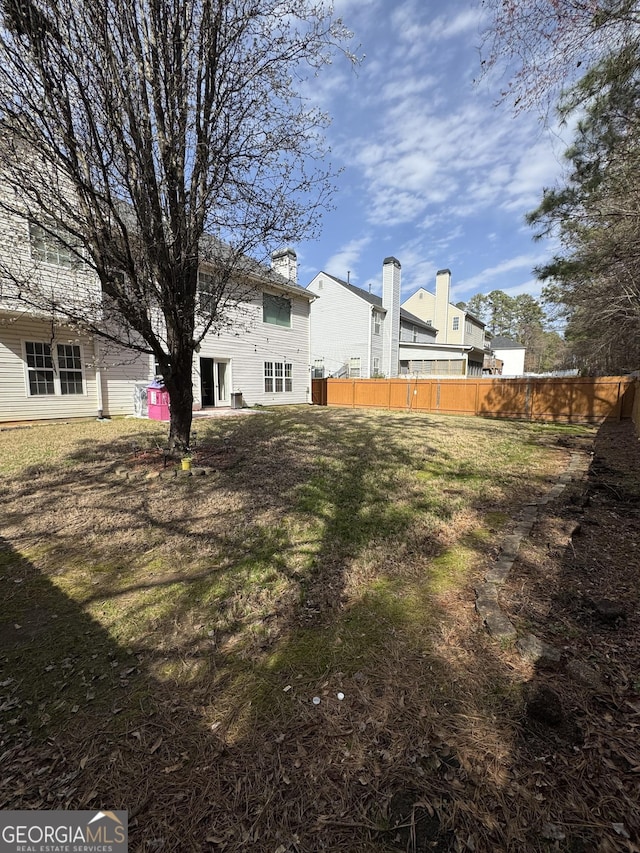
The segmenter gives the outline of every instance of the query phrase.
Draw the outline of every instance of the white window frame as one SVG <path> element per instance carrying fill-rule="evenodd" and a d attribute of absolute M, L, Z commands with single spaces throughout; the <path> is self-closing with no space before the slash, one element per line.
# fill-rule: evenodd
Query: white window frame
<path fill-rule="evenodd" d="M 85 363 L 82 345 L 78 343 L 59 341 L 49 342 L 38 340 L 23 340 L 22 345 L 25 374 L 25 386 L 27 398 L 36 398 L 67 397 L 74 398 L 88 395 L 85 372 Z M 37 372 L 51 374 L 51 379 L 44 379 L 46 387 L 52 385 L 53 390 L 42 393 L 32 392 L 31 377 Z M 77 374 L 80 374 L 81 391 L 70 391 L 64 389 L 70 387 L 67 383 L 71 375 L 76 375 L 76 380 L 72 383 L 72 387 L 77 387 Z M 79 367 L 69 365 L 65 359 L 78 359 Z M 36 363 L 39 359 L 45 363 L 41 367 Z M 30 347 L 38 348 L 30 352 Z M 35 359 L 36 364 L 28 364 Z M 48 359 L 49 367 L 44 365 Z"/>
<path fill-rule="evenodd" d="M 292 362 L 270 360 L 263 363 L 264 388 L 264 392 L 269 394 L 274 393 L 291 393 L 293 390 L 293 385 Z"/>
<path fill-rule="evenodd" d="M 373 374 L 375 375 L 379 375 L 380 373 L 380 357 L 373 357 Z"/>
<path fill-rule="evenodd" d="M 382 318 L 379 312 L 375 311 L 373 315 L 373 332 L 376 336 L 381 334 L 381 326 Z"/>
<path fill-rule="evenodd" d="M 67 244 L 72 242 L 72 235 L 66 235 L 62 238 L 63 230 L 53 222 L 47 223 L 46 228 L 35 222 L 29 221 L 29 236 L 31 257 L 36 262 L 49 264 L 66 269 L 73 269 L 77 264 L 79 260 L 75 253 Z"/>
<path fill-rule="evenodd" d="M 349 378 L 361 378 L 361 357 L 350 357 L 349 360 L 348 374 Z"/>
<path fill-rule="evenodd" d="M 324 378 L 324 359 L 315 359 L 313 366 L 313 378 Z"/>
<path fill-rule="evenodd" d="M 458 316 L 454 316 L 452 320 L 452 330 L 455 331 L 459 331 L 459 322 L 460 318 Z"/>
<path fill-rule="evenodd" d="M 213 273 L 198 270 L 198 274 L 197 289 L 198 299 L 197 303 L 199 312 L 208 317 L 212 316 L 217 306 L 214 301 L 215 297 L 215 277 Z"/>
<path fill-rule="evenodd" d="M 283 329 L 289 329 L 292 327 L 293 305 L 291 299 L 286 297 L 264 291 L 263 294 L 262 304 L 263 314 L 263 323 Z M 279 306 L 279 312 L 284 310 L 285 306 L 288 306 L 288 316 L 285 322 L 279 322 L 280 317 L 275 321 L 267 319 L 267 311 L 266 300 L 272 300 Z"/>

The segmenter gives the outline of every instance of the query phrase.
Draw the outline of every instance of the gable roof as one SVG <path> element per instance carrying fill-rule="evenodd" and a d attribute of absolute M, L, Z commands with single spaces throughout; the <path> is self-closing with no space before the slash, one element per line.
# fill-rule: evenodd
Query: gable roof
<path fill-rule="evenodd" d="M 349 283 L 323 271 L 318 274 L 331 279 L 352 293 L 373 306 L 385 312 L 386 310 L 383 305 L 381 297 Z M 406 321 L 425 329 L 435 331 L 434 327 L 430 325 L 423 320 L 400 307 L 400 318 Z"/>
<path fill-rule="evenodd" d="M 263 284 L 271 286 L 281 292 L 285 291 L 290 295 L 298 295 L 310 301 L 314 300 L 316 296 L 300 285 L 277 272 L 271 267 L 245 254 L 240 254 L 234 260 L 234 271 L 258 280 Z M 230 246 L 212 235 L 206 234 L 201 238 L 200 245 L 205 250 L 200 262 L 215 269 L 218 258 L 227 261 L 232 258 L 233 251 Z"/>
<path fill-rule="evenodd" d="M 490 344 L 492 349 L 526 349 L 525 346 L 505 336 L 496 336 L 491 339 Z"/>

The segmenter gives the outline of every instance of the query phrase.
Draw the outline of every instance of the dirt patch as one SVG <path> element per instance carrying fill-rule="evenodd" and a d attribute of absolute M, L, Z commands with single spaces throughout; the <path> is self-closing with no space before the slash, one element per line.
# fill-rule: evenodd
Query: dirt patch
<path fill-rule="evenodd" d="M 638 786 L 640 759 L 640 444 L 629 421 L 602 425 L 597 436 L 587 478 L 571 484 L 561 498 L 542 511 L 530 539 L 523 544 L 501 598 L 503 609 L 521 634 L 531 633 L 562 653 L 560 662 L 549 661 L 533 668 L 525 688 L 525 713 L 520 739 L 521 762 L 527 774 L 539 773 L 540 796 L 549 803 L 549 823 L 554 829 L 550 836 L 562 850 L 637 850 L 640 833 Z"/>

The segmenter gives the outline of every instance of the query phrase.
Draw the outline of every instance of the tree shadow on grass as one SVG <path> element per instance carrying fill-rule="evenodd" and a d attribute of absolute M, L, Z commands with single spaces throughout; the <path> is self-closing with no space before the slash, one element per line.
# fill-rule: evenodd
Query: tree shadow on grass
<path fill-rule="evenodd" d="M 9 703 L 5 745 L 21 778 L 11 778 L 4 807 L 35 807 L 39 803 L 126 808 L 133 814 L 132 849 L 298 851 L 332 850 L 457 849 L 478 819 L 485 820 L 495 850 L 505 838 L 489 804 L 499 796 L 504 782 L 483 767 L 487 754 L 502 767 L 508 764 L 512 730 L 502 708 L 512 688 L 508 667 L 478 633 L 461 637 L 434 578 L 397 569 L 392 547 L 378 573 L 354 587 L 353 571 L 388 540 L 400 544 L 416 512 L 415 500 L 385 474 L 385 466 L 414 466 L 414 451 L 395 445 L 391 426 L 370 427 L 366 417 L 344 426 L 339 449 L 330 423 L 312 435 L 296 413 L 281 417 L 279 430 L 270 436 L 248 431 L 255 450 L 239 465 L 202 481 L 160 482 L 114 480 L 104 467 L 80 469 L 80 479 L 43 475 L 40 492 L 30 483 L 30 513 L 5 499 L 11 543 L 5 541 L 6 625 Z M 93 447 L 98 460 L 108 457 L 108 448 Z M 298 516 L 282 518 L 294 504 Z"/>

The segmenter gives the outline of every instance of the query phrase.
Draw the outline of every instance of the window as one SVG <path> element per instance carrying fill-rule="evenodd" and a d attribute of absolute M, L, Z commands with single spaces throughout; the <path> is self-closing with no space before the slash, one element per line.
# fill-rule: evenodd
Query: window
<path fill-rule="evenodd" d="M 358 358 L 349 358 L 349 378 L 359 378 L 361 374 L 361 360 L 358 356 Z"/>
<path fill-rule="evenodd" d="M 379 375 L 380 373 L 380 358 L 378 357 L 374 357 L 373 360 L 373 372 L 375 376 Z"/>
<path fill-rule="evenodd" d="M 29 394 L 33 396 L 42 395 L 51 395 L 55 394 L 54 385 L 54 372 L 50 344 L 31 342 L 25 343 L 26 352 L 29 390 Z"/>
<path fill-rule="evenodd" d="M 467 336 L 471 336 L 473 331 L 473 329 L 471 321 L 467 319 L 465 322 L 465 333 Z"/>
<path fill-rule="evenodd" d="M 76 394 L 83 394 L 83 384 L 81 363 L 79 346 L 66 344 L 58 344 L 57 348 L 60 388 L 61 395 Z"/>
<path fill-rule="evenodd" d="M 29 392 L 29 396 L 56 395 L 80 395 L 84 393 L 82 366 L 80 347 L 74 344 L 57 344 L 55 350 L 55 358 L 50 344 L 37 342 L 25 342 L 25 349 Z"/>
<path fill-rule="evenodd" d="M 263 322 L 274 325 L 291 328 L 291 300 L 284 297 L 275 296 L 271 294 L 263 293 Z"/>
<path fill-rule="evenodd" d="M 264 363 L 264 387 L 265 393 L 273 393 L 290 392 L 293 390 L 292 383 L 292 363 L 268 361 Z"/>
<path fill-rule="evenodd" d="M 412 328 L 412 342 L 417 342 L 418 340 L 418 330 L 414 325 Z"/>
<path fill-rule="evenodd" d="M 315 359 L 313 367 L 313 378 L 320 379 L 324 378 L 324 359 Z"/>
<path fill-rule="evenodd" d="M 381 331 L 381 316 L 378 312 L 374 312 L 373 319 L 373 326 L 374 334 L 380 335 Z"/>
<path fill-rule="evenodd" d="M 63 232 L 53 223 L 46 228 L 31 222 L 29 226 L 30 231 L 31 253 L 34 260 L 48 263 L 67 268 L 71 268 L 74 264 L 75 257 L 68 244 L 71 239 L 70 235 L 63 236 Z"/>
<path fill-rule="evenodd" d="M 458 318 L 457 316 L 453 318 L 452 325 L 452 330 L 455 331 L 459 330 L 459 316 Z"/>
<path fill-rule="evenodd" d="M 212 316 L 216 313 L 217 303 L 215 298 L 216 284 L 215 278 L 212 274 L 198 271 L 198 311 L 208 317 Z"/>

